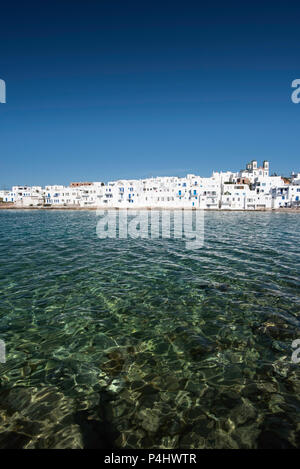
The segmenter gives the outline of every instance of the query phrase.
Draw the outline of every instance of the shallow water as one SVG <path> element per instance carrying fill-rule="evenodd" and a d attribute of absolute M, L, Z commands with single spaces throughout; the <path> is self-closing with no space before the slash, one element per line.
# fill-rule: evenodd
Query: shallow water
<path fill-rule="evenodd" d="M 188 250 L 181 239 L 99 239 L 96 235 L 97 218 L 94 212 L 62 211 L 3 211 L 0 216 L 0 339 L 6 342 L 6 363 L 0 363 L 0 447 L 49 448 L 287 448 L 300 446 L 300 365 L 292 362 L 292 341 L 300 336 L 300 258 L 299 247 L 300 215 L 291 213 L 205 213 L 205 243 L 201 250 Z"/>

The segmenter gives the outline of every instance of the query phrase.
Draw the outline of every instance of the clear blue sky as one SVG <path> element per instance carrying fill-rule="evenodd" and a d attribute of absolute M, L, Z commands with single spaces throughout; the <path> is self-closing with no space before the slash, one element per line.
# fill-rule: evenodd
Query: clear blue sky
<path fill-rule="evenodd" d="M 143 1 L 109 0 L 97 1 L 57 0 L 1 3 L 0 76 L 7 83 L 7 104 L 0 104 L 0 152 L 1 156 L 0 185 L 67 183 L 80 180 L 101 180 L 158 175 L 182 175 L 191 171 L 208 177 L 213 169 L 239 170 L 250 159 L 270 159 L 272 171 L 286 174 L 293 170 L 300 170 L 299 146 L 300 106 L 291 102 L 291 81 L 300 76 L 300 2 L 267 1 L 211 2 L 204 7 L 199 1 Z"/>

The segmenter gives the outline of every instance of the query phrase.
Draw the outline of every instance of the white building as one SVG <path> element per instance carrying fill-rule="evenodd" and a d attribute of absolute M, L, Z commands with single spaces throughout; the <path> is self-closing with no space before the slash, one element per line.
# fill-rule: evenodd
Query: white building
<path fill-rule="evenodd" d="M 160 177 L 137 180 L 123 180 L 111 181 L 106 184 L 99 182 L 71 183 L 70 186 L 56 185 L 49 185 L 44 188 L 37 186 L 13 186 L 11 191 L 0 191 L 0 197 L 5 202 L 12 202 L 19 206 L 81 207 L 140 208 L 184 208 L 212 210 L 257 210 L 296 206 L 300 205 L 300 173 L 293 173 L 290 179 L 269 175 L 269 161 L 264 161 L 262 166 L 258 166 L 257 161 L 253 161 L 246 165 L 246 169 L 236 172 L 213 172 L 212 177 L 201 177 L 190 173 L 185 177 Z"/>
<path fill-rule="evenodd" d="M 292 185 L 292 184 L 287 185 L 282 184 L 281 186 L 276 187 L 272 189 L 272 208 L 277 209 L 277 208 L 294 207 L 300 206 L 300 188 L 299 184 Z"/>

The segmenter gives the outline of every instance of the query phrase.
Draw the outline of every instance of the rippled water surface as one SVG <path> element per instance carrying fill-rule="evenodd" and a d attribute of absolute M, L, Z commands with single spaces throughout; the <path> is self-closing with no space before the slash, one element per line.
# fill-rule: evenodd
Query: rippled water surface
<path fill-rule="evenodd" d="M 96 235 L 97 218 L 94 212 L 29 211 L 0 211 L 0 339 L 6 342 L 7 361 L 0 364 L 0 447 L 49 448 L 287 448 L 300 446 L 300 365 L 292 362 L 292 341 L 300 337 L 300 260 L 299 247 L 300 215 L 296 213 L 205 213 L 205 244 L 201 250 L 187 250 L 181 239 L 98 239 Z"/>

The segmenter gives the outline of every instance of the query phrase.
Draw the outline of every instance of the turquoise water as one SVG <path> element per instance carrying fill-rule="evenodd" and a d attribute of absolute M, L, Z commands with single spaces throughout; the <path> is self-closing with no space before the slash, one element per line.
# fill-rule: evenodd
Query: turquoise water
<path fill-rule="evenodd" d="M 292 341 L 300 336 L 300 256 L 299 247 L 300 215 L 291 213 L 205 213 L 205 243 L 202 250 L 187 250 L 181 239 L 98 239 L 96 235 L 97 218 L 94 212 L 76 211 L 30 211 L 0 211 L 0 339 L 6 342 L 7 361 L 0 364 L 0 447 L 49 448 L 287 448 L 300 446 L 300 365 L 292 362 Z"/>

